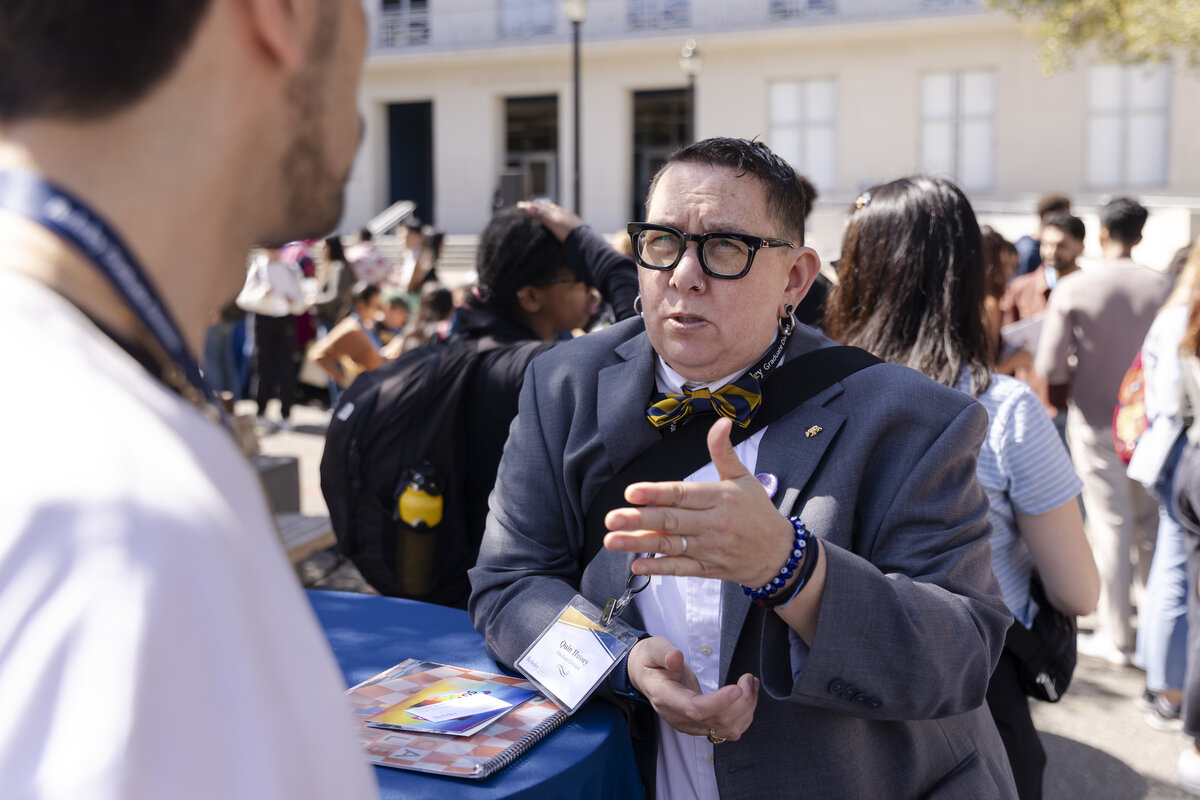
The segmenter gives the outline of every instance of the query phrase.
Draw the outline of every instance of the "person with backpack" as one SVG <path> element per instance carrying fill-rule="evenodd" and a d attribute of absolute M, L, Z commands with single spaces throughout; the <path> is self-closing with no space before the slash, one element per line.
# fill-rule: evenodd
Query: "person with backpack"
<path fill-rule="evenodd" d="M 992 340 L 983 312 L 988 278 L 983 259 L 983 239 L 970 203 L 958 187 L 943 179 L 913 176 L 871 188 L 852 211 L 843 242 L 838 285 L 828 304 L 826 331 L 835 339 L 867 349 L 883 359 L 912 367 L 939 382 L 976 398 L 989 413 L 988 434 L 979 453 L 977 474 L 988 496 L 992 565 L 1016 624 L 1030 629 L 1039 610 L 1032 584 L 1036 572 L 1052 606 L 1069 615 L 1085 615 L 1094 610 L 1099 593 L 1099 575 L 1086 538 L 1077 499 L 1082 487 L 1051 421 L 1032 389 L 1017 379 L 993 373 Z M 1034 727 L 1027 698 L 1020 685 L 1018 654 L 1006 647 L 988 685 L 987 702 L 1008 754 L 1021 800 L 1041 799 L 1046 756 Z"/>
<path fill-rule="evenodd" d="M 560 335 L 584 324 L 590 315 L 590 286 L 597 286 L 611 301 L 619 319 L 631 318 L 637 290 L 636 267 L 575 215 L 554 203 L 525 203 L 497 212 L 481 235 L 477 256 L 478 283 L 466 308 L 459 309 L 450 342 L 417 348 L 360 377 L 342 398 L 330 422 L 321 468 L 321 485 L 341 549 L 378 592 L 464 608 L 470 592 L 466 572 L 475 562 L 498 466 L 529 361 L 556 344 Z"/>

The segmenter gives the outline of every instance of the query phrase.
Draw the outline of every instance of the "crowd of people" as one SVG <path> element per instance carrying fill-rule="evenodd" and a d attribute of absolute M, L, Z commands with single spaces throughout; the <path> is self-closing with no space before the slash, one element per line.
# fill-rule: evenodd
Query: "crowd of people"
<path fill-rule="evenodd" d="M 8 363 L 39 395 L 4 393 L 0 410 L 12 425 L 0 536 L 0 788 L 4 797 L 369 798 L 376 792 L 342 699 L 344 681 L 282 550 L 259 481 L 237 448 L 206 378 L 242 381 L 224 346 L 248 312 L 260 416 L 277 396 L 283 424 L 294 402 L 298 341 L 314 339 L 312 358 L 337 391 L 410 348 L 486 340 L 491 366 L 473 399 L 470 514 L 481 540 L 469 574 L 468 611 L 495 658 L 510 667 L 572 608 L 608 627 L 607 600 L 632 634 L 593 690 L 624 711 L 648 796 L 1039 798 L 1045 762 L 1005 634 L 1036 617 L 1035 582 L 1064 614 L 1093 618 L 1079 650 L 1146 670 L 1146 719 L 1199 738 L 1179 755 L 1180 785 L 1200 795 L 1200 322 L 1200 244 L 1190 247 L 1178 276 L 1134 261 L 1148 210 L 1118 197 L 1099 209 L 1101 261 L 1081 266 L 1086 229 L 1060 197 L 1045 203 L 1035 249 L 981 229 L 965 193 L 946 179 L 907 176 L 866 189 L 851 204 L 835 281 L 804 240 L 813 186 L 762 142 L 716 137 L 685 146 L 665 160 L 619 252 L 572 213 L 546 202 L 497 211 L 481 235 L 476 283 L 457 306 L 436 275 L 441 236 L 410 219 L 404 259 L 391 265 L 364 230 L 351 248 L 331 237 L 362 126 L 354 107 L 367 30 L 359 2 L 165 5 L 153 14 L 101 4 L 0 6 L 0 324 L 10 340 L 37 338 L 39 348 L 16 348 Z M 1115 448 L 1111 421 L 1121 382 L 1140 351 L 1147 423 L 1127 467 Z M 70 459 L 45 443 L 46 430 L 71 444 Z"/>
<path fill-rule="evenodd" d="M 410 215 L 403 225 L 405 249 L 396 263 L 377 248 L 373 233 L 364 226 L 349 247 L 338 234 L 319 241 L 295 241 L 284 247 L 258 249 L 249 258 L 245 282 L 235 301 L 213 320 L 206 335 L 203 369 L 213 390 L 256 399 L 258 419 L 267 427 L 290 429 L 290 408 L 304 396 L 299 383 L 306 361 L 323 372 L 328 382 L 328 403 L 335 406 L 340 392 L 362 371 L 369 370 L 415 346 L 449 338 L 451 322 L 450 291 L 438 281 L 437 266 L 444 240 L 444 234 Z M 279 421 L 268 423 L 267 408 L 272 398 L 279 401 Z"/>

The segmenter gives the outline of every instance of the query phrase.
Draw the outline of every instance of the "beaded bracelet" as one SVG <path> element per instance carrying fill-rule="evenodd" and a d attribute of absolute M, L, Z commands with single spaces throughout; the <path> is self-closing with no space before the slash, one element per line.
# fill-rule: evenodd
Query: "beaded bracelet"
<path fill-rule="evenodd" d="M 766 608 L 785 608 L 805 587 L 814 573 L 820 556 L 820 548 L 815 541 L 811 541 L 803 563 L 800 567 L 793 585 L 789 591 L 758 602 Z"/>
<path fill-rule="evenodd" d="M 751 598 L 763 606 L 765 599 L 776 593 L 785 585 L 804 557 L 813 535 L 797 517 L 789 517 L 788 521 L 792 524 L 795 532 L 793 547 L 788 560 L 775 577 L 762 587 L 755 589 L 742 585 L 743 591 Z M 801 569 L 803 574 L 799 576 L 797 582 L 806 582 L 812 571 L 806 562 Z M 813 558 L 805 560 L 811 562 Z"/>

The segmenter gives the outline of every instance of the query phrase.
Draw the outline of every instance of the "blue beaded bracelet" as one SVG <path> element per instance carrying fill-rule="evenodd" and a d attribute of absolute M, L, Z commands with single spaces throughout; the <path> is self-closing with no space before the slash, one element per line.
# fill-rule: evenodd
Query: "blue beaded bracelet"
<path fill-rule="evenodd" d="M 762 605 L 765 599 L 778 592 L 786 583 L 803 559 L 812 539 L 813 535 L 801 521 L 798 517 L 789 517 L 788 521 L 792 524 L 795 532 L 793 547 L 788 560 L 775 577 L 762 587 L 755 589 L 742 585 L 743 591 L 752 599 Z"/>

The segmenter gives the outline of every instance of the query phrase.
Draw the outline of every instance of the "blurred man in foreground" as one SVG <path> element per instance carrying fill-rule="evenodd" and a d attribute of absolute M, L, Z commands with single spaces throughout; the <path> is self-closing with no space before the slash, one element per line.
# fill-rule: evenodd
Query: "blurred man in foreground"
<path fill-rule="evenodd" d="M 0 796 L 50 798 L 366 798 L 376 794 L 340 693 L 344 683 L 276 535 L 260 482 L 225 429 L 194 362 L 207 318 L 241 283 L 247 250 L 327 233 L 340 218 L 342 189 L 362 128 L 354 105 L 366 34 L 359 0 L 181 0 L 88 2 L 0 3 L 0 331 L 7 341 L 37 342 L 5 353 L 5 371 L 30 392 L 5 391 L 0 414 L 12 423 L 5 441 L 4 501 L 0 513 Z"/>

